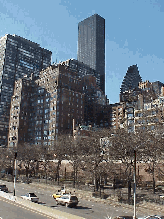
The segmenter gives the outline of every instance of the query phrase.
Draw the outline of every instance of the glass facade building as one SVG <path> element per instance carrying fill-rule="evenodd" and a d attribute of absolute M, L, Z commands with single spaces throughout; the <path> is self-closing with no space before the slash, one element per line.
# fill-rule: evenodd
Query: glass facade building
<path fill-rule="evenodd" d="M 87 65 L 91 68 L 97 71 L 100 75 L 100 86 L 101 90 L 105 93 L 105 19 L 100 16 L 101 15 L 95 14 L 90 17 L 89 17 L 82 21 L 78 24 L 78 58 L 77 58 L 79 62 L 82 62 Z"/>
<path fill-rule="evenodd" d="M 51 58 L 52 52 L 48 50 L 41 48 L 39 44 L 32 42 L 31 41 L 15 35 L 6 34 L 5 36 L 0 39 L 0 146 L 7 146 L 7 138 L 9 126 L 9 122 L 11 102 L 11 98 L 13 94 L 15 83 L 15 81 L 20 79 L 27 75 L 27 77 L 30 77 L 32 73 L 37 78 L 41 70 L 47 67 L 51 64 Z"/>

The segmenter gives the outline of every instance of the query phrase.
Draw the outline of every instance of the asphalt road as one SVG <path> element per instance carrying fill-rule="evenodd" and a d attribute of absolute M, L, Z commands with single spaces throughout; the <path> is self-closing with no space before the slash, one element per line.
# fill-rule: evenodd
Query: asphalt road
<path fill-rule="evenodd" d="M 38 213 L 35 211 L 28 208 L 26 208 L 15 203 L 11 201 L 1 198 L 0 199 L 0 219 L 32 219 L 41 219 L 52 218 L 47 216 L 39 212 Z"/>
<path fill-rule="evenodd" d="M 47 189 L 43 189 L 38 187 L 31 184 L 17 183 L 16 186 L 16 196 L 20 196 L 25 194 L 28 192 L 34 192 L 39 198 L 39 202 L 40 204 L 48 206 L 65 212 L 83 217 L 87 219 L 104 219 L 108 217 L 106 216 L 113 217 L 123 215 L 133 216 L 133 211 L 126 209 L 122 207 L 116 207 L 104 204 L 88 201 L 80 199 L 79 203 L 77 208 L 67 208 L 64 206 L 58 205 L 57 206 L 55 201 L 52 197 L 52 194 L 56 191 L 52 191 Z M 13 191 L 13 183 L 9 182 L 3 182 L 3 184 L 6 184 L 9 189 L 9 191 Z M 139 214 L 137 216 L 139 217 L 144 216 Z"/>

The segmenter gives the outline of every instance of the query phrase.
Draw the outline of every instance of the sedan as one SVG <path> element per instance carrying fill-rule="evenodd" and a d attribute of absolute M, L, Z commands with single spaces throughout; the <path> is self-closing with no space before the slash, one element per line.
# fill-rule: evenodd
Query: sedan
<path fill-rule="evenodd" d="M 56 198 L 56 202 L 57 206 L 58 204 L 65 205 L 67 207 L 76 207 L 78 203 L 78 198 L 76 196 L 72 195 L 64 195 L 58 198 Z"/>
<path fill-rule="evenodd" d="M 29 200 L 33 202 L 38 202 L 39 200 L 39 198 L 34 194 L 36 193 L 28 193 L 25 195 L 21 196 L 22 199 Z"/>
<path fill-rule="evenodd" d="M 164 216 L 155 215 L 152 215 L 144 217 L 144 219 L 164 219 Z"/>
<path fill-rule="evenodd" d="M 7 189 L 6 185 L 0 185 L 0 191 L 7 192 L 8 192 L 8 187 Z"/>

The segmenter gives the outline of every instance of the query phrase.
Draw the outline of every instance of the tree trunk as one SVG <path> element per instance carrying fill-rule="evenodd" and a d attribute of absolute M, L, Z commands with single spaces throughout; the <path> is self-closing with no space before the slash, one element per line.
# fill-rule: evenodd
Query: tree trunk
<path fill-rule="evenodd" d="M 104 185 L 107 185 L 107 175 L 105 175 L 104 178 Z"/>
<path fill-rule="evenodd" d="M 99 187 L 99 182 L 97 181 L 99 181 L 97 177 L 97 175 L 96 166 L 94 169 L 94 192 L 97 191 L 98 191 Z"/>
<path fill-rule="evenodd" d="M 75 177 L 75 182 L 78 186 L 78 171 L 76 166 Z"/>
<path fill-rule="evenodd" d="M 28 179 L 29 175 L 29 164 L 28 162 L 28 166 L 24 167 L 26 168 L 26 176 Z"/>
<path fill-rule="evenodd" d="M 65 169 L 65 182 L 67 178 L 66 166 Z"/>
<path fill-rule="evenodd" d="M 98 191 L 99 187 L 99 178 L 98 180 L 96 176 L 95 183 L 95 190 Z"/>
<path fill-rule="evenodd" d="M 61 162 L 62 161 L 58 160 L 57 170 L 55 180 L 56 181 L 58 182 L 58 186 L 59 184 L 59 173 Z"/>
<path fill-rule="evenodd" d="M 128 180 L 128 202 L 130 202 L 131 194 L 131 180 Z"/>
<path fill-rule="evenodd" d="M 155 194 L 155 175 L 154 162 L 153 163 L 153 194 Z"/>
<path fill-rule="evenodd" d="M 76 169 L 74 168 L 76 168 L 74 163 L 73 170 L 73 188 L 75 188 L 75 183 L 76 173 Z"/>
<path fill-rule="evenodd" d="M 116 187 L 116 180 L 114 176 L 113 183 L 113 188 L 115 191 Z"/>
<path fill-rule="evenodd" d="M 36 177 L 38 175 L 39 169 L 39 161 L 37 161 L 36 166 L 36 172 L 35 170 L 36 173 Z"/>
<path fill-rule="evenodd" d="M 44 168 L 45 173 L 46 185 L 47 183 L 47 168 L 46 167 L 47 163 L 45 163 Z"/>

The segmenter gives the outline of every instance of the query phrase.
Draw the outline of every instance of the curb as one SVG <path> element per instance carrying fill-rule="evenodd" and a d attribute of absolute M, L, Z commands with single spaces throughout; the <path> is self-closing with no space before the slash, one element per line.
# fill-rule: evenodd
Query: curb
<path fill-rule="evenodd" d="M 22 198 L 15 196 L 9 194 L 4 192 L 0 191 L 0 196 L 4 198 L 17 203 L 27 207 L 29 208 L 45 214 L 52 217 L 56 219 L 85 219 L 85 218 L 77 216 L 78 215 L 74 215 L 64 212 L 54 209 L 52 209 L 49 207 L 37 204 L 38 203 L 29 202 L 31 201 L 23 200 Z"/>

